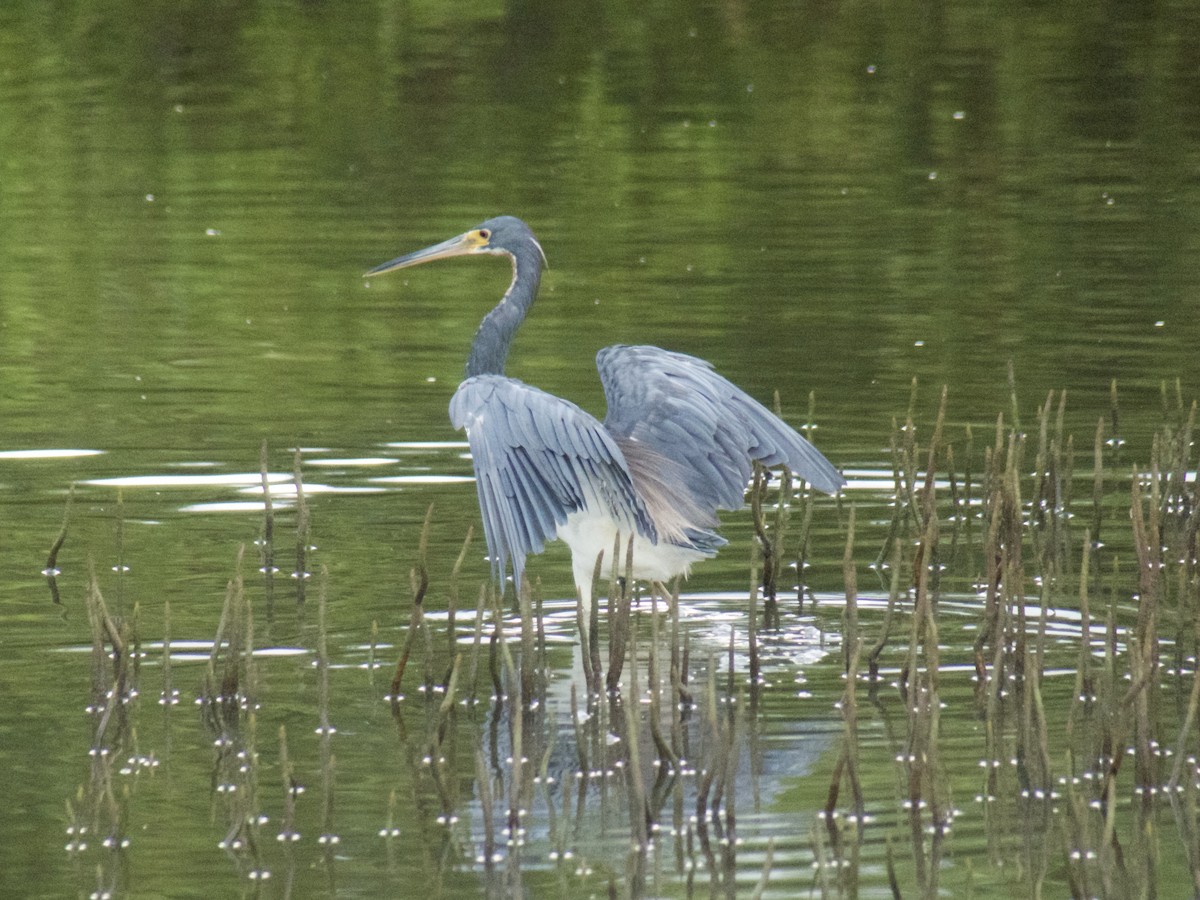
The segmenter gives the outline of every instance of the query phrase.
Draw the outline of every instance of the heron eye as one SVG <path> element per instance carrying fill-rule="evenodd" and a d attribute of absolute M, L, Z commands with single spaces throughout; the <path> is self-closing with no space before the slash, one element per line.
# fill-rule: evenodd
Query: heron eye
<path fill-rule="evenodd" d="M 486 240 L 490 239 L 491 233 L 488 229 L 481 229 L 478 231 L 478 235 L 481 239 Z"/>

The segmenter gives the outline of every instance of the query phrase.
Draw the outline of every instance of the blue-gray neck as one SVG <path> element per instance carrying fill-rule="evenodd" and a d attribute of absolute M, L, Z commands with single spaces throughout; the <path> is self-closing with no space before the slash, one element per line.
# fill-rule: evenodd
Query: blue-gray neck
<path fill-rule="evenodd" d="M 513 280 L 501 301 L 484 317 L 474 339 L 467 363 L 466 372 L 467 377 L 485 374 L 503 375 L 510 345 L 535 298 L 540 282 L 543 261 L 539 248 L 534 244 L 523 244 L 503 250 L 512 257 L 513 265 Z"/>

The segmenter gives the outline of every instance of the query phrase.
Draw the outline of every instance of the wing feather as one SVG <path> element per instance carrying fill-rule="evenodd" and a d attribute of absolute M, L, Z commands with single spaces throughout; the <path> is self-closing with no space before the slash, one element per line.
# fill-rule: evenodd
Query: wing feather
<path fill-rule="evenodd" d="M 455 427 L 466 431 L 471 450 L 486 541 L 496 579 L 502 581 L 510 563 L 519 586 L 527 555 L 540 553 L 572 512 L 587 509 L 656 540 L 655 529 L 635 489 L 622 450 L 598 420 L 571 403 L 510 378 L 497 375 L 480 375 L 468 379 L 459 386 L 450 404 L 450 418 Z"/>
<path fill-rule="evenodd" d="M 740 508 L 755 460 L 768 467 L 786 465 L 793 473 L 826 493 L 836 493 L 845 483 L 843 476 L 816 448 L 773 413 L 716 372 L 703 360 L 653 347 L 618 345 L 601 350 L 596 359 L 609 407 L 604 426 L 620 446 L 638 443 L 679 465 L 688 477 L 678 480 L 677 500 L 710 514 L 721 508 Z"/>

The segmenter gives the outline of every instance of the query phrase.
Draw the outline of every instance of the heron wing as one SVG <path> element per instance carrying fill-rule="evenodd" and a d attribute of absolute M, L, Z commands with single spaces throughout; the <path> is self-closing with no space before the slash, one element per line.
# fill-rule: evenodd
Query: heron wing
<path fill-rule="evenodd" d="M 733 509 L 741 507 L 754 460 L 768 467 L 785 465 L 796 475 L 824 492 L 835 493 L 846 482 L 840 473 L 816 448 L 772 412 L 717 373 L 703 360 L 649 346 L 615 346 L 601 350 L 596 359 L 609 407 L 604 426 L 629 456 L 631 447 L 640 445 L 671 462 L 677 474 L 672 478 L 680 501 L 713 515 L 717 508 Z"/>
<path fill-rule="evenodd" d="M 450 419 L 456 428 L 465 429 L 471 451 L 484 530 L 494 574 L 501 582 L 511 560 L 518 587 L 527 555 L 540 553 L 571 513 L 585 509 L 610 517 L 621 529 L 637 530 L 653 539 L 654 529 L 634 488 L 623 453 L 599 421 L 575 405 L 508 377 L 488 374 L 470 377 L 459 386 L 450 404 Z"/>

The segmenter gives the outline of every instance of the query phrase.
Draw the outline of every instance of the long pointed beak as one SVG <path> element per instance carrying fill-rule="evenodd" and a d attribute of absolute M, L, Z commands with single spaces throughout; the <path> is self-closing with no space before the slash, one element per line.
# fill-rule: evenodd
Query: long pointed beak
<path fill-rule="evenodd" d="M 486 241 L 480 239 L 477 231 L 470 231 L 429 247 L 396 258 L 380 265 L 365 273 L 363 277 L 369 277 L 420 264 L 435 260 L 476 253 L 486 246 Z"/>

